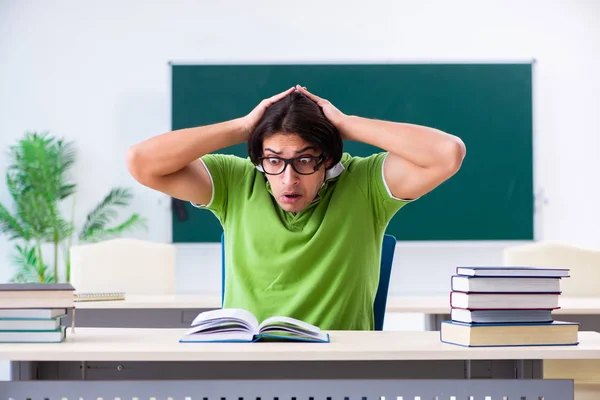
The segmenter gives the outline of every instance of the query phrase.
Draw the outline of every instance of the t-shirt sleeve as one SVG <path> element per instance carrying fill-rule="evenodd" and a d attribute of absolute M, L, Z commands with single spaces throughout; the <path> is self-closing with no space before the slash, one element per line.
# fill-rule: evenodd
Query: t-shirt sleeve
<path fill-rule="evenodd" d="M 235 190 L 236 185 L 251 168 L 253 167 L 249 160 L 232 155 L 222 154 L 208 154 L 200 158 L 209 175 L 212 186 L 212 194 L 211 199 L 208 204 L 202 205 L 203 204 L 192 203 L 192 205 L 198 208 L 210 210 L 223 222 L 226 217 L 227 208 L 230 197 L 231 190 Z"/>
<path fill-rule="evenodd" d="M 388 153 L 383 151 L 364 158 L 357 158 L 353 165 L 353 173 L 356 177 L 358 184 L 372 207 L 377 223 L 381 225 L 387 225 L 396 212 L 400 210 L 405 205 L 417 199 L 400 199 L 393 196 L 385 180 L 383 168 L 385 159 Z"/>

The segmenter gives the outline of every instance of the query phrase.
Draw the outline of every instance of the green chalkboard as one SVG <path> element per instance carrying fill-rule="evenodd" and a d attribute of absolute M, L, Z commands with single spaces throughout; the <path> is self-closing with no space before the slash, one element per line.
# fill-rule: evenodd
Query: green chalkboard
<path fill-rule="evenodd" d="M 386 231 L 401 240 L 533 240 L 532 83 L 532 63 L 518 64 L 447 64 L 237 65 L 172 65 L 172 130 L 224 121 L 245 115 L 262 99 L 299 83 L 320 96 L 326 98 L 344 112 L 365 117 L 421 124 L 434 127 L 459 136 L 466 144 L 467 156 L 459 173 L 432 192 L 404 208 L 392 220 Z M 216 218 L 208 211 L 196 209 L 187 203 L 173 201 L 173 242 L 216 242 L 220 240 L 221 228 Z M 347 142 L 344 150 L 354 155 L 367 155 L 380 150 L 361 143 Z M 247 157 L 246 146 L 238 145 L 221 151 Z"/>

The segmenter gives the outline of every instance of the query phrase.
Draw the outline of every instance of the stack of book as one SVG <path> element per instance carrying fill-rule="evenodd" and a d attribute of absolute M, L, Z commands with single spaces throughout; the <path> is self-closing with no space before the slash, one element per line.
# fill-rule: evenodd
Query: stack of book
<path fill-rule="evenodd" d="M 45 284 L 39 284 L 0 284 L 0 343 L 36 343 L 61 342 L 65 339 L 66 331 L 65 326 L 61 326 L 61 319 L 67 314 L 67 310 L 74 307 L 74 287 L 69 283 Z"/>
<path fill-rule="evenodd" d="M 560 285 L 561 279 L 569 277 L 569 270 L 527 267 L 458 267 L 455 274 L 451 279 L 451 292 L 450 296 L 451 320 L 442 322 L 440 336 L 441 342 L 471 347 L 503 346 L 572 345 L 578 344 L 578 336 L 579 324 L 553 320 L 552 311 L 559 308 Z"/>

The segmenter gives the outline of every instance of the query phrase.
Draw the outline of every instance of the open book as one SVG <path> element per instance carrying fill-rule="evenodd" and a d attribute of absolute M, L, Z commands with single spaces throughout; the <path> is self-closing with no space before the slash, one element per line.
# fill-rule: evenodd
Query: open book
<path fill-rule="evenodd" d="M 323 342 L 330 342 L 329 335 L 315 326 L 296 319 L 280 316 L 271 317 L 259 323 L 253 314 L 243 309 L 220 309 L 200 313 L 193 321 L 190 328 L 180 340 L 180 342 L 255 342 L 261 340 L 292 341 Z"/>

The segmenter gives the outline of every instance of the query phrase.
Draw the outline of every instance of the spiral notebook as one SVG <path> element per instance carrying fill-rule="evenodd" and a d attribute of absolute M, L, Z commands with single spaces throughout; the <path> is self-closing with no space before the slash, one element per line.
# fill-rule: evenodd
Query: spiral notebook
<path fill-rule="evenodd" d="M 125 292 L 85 292 L 83 293 L 74 293 L 74 301 L 78 302 L 93 301 L 108 301 L 121 300 L 125 300 Z"/>

